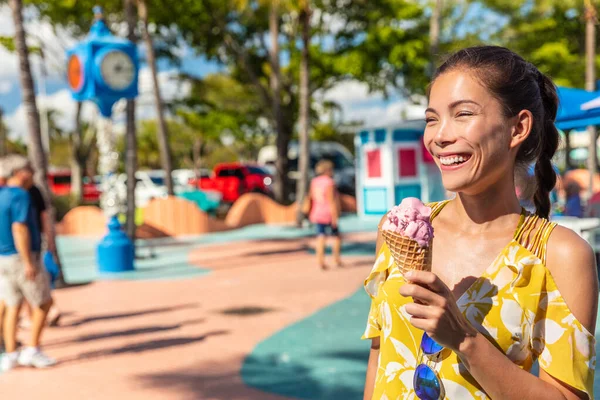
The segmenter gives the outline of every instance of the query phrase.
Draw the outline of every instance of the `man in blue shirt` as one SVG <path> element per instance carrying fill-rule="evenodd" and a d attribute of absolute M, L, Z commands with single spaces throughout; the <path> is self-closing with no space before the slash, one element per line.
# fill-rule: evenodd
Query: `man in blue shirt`
<path fill-rule="evenodd" d="M 5 186 L 0 188 L 0 298 L 6 305 L 4 324 L 4 340 L 6 353 L 0 361 L 0 370 L 7 371 L 19 365 L 41 368 L 54 365 L 55 361 L 43 353 L 39 347 L 40 339 L 48 311 L 52 305 L 52 301 L 48 276 L 40 261 L 41 241 L 41 234 L 28 190 L 33 184 L 33 171 L 28 160 L 20 155 L 10 155 L 3 159 L 2 165 L 8 178 Z M 19 310 L 24 297 L 32 307 L 31 340 L 29 346 L 17 353 L 16 344 L 16 333 Z"/>

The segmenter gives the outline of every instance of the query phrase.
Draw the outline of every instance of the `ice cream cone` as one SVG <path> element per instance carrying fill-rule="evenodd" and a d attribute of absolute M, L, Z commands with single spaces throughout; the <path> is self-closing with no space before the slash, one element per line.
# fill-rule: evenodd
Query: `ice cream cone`
<path fill-rule="evenodd" d="M 431 270 L 431 246 L 425 247 L 420 246 L 418 242 L 399 233 L 387 230 L 382 230 L 381 233 L 388 247 L 396 265 L 403 274 L 411 270 Z"/>

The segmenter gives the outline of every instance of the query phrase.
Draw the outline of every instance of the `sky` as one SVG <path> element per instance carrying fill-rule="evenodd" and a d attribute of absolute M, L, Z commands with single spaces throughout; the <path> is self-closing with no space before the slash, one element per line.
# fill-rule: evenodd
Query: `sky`
<path fill-rule="evenodd" d="M 57 124 L 62 128 L 68 130 L 73 129 L 76 105 L 72 98 L 61 70 L 66 62 L 64 51 L 76 42 L 65 31 L 54 32 L 48 24 L 30 16 L 26 20 L 26 29 L 30 45 L 38 44 L 40 39 L 48 55 L 46 64 L 49 76 L 45 84 L 46 95 L 41 94 L 40 70 L 41 64 L 38 56 L 31 54 L 30 59 L 36 87 L 38 105 L 42 113 L 45 106 L 58 110 Z M 340 103 L 342 120 L 346 122 L 360 120 L 367 126 L 391 125 L 400 121 L 402 116 L 408 119 L 422 118 L 424 114 L 424 106 L 416 106 L 397 96 L 386 99 L 380 94 L 369 93 L 367 85 L 356 81 L 348 81 L 339 84 L 328 92 L 320 93 L 315 98 Z M 16 56 L 0 46 L 0 104 L 11 139 L 23 138 L 26 133 L 25 111 L 22 103 L 18 72 L 18 61 Z M 165 102 L 182 97 L 189 93 L 190 85 L 177 79 L 179 71 L 173 66 L 163 62 L 159 64 L 159 82 Z M 150 72 L 147 66 L 143 65 L 140 71 L 139 84 L 140 95 L 137 104 L 137 118 L 141 120 L 155 118 L 155 113 L 152 95 L 152 84 Z M 199 77 L 219 71 L 219 66 L 184 48 L 181 52 L 181 71 Z M 0 6 L 0 36 L 13 36 L 14 30 L 9 6 Z M 85 103 L 82 113 L 83 120 L 92 120 L 97 117 L 96 105 Z M 122 126 L 124 105 L 117 103 L 114 108 L 115 130 Z"/>

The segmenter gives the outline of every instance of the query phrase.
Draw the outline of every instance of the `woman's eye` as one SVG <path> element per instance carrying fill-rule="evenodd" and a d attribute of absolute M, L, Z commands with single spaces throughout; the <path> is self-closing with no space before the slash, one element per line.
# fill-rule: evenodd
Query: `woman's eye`
<path fill-rule="evenodd" d="M 434 122 L 435 120 L 435 118 L 433 118 L 429 117 L 431 118 L 426 118 L 425 121 L 427 123 Z"/>
<path fill-rule="evenodd" d="M 470 112 L 464 111 L 457 113 L 457 117 L 461 117 L 474 115 Z"/>

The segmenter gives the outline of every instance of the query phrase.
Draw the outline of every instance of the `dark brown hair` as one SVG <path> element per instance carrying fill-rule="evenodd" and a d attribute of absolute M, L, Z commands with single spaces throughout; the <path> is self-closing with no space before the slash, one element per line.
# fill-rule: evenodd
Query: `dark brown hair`
<path fill-rule="evenodd" d="M 551 205 L 549 195 L 555 186 L 557 178 L 551 162 L 559 144 L 559 134 L 554 124 L 558 108 L 558 97 L 555 85 L 549 77 L 540 72 L 538 68 L 507 48 L 495 46 L 477 46 L 463 49 L 451 55 L 437 70 L 433 77 L 432 82 L 439 76 L 457 68 L 473 71 L 476 77 L 502 105 L 505 117 L 513 117 L 523 110 L 529 110 L 533 116 L 532 132 L 521 146 L 516 157 L 516 163 L 528 165 L 535 161 L 536 190 L 533 198 L 537 215 L 548 219 Z"/>

